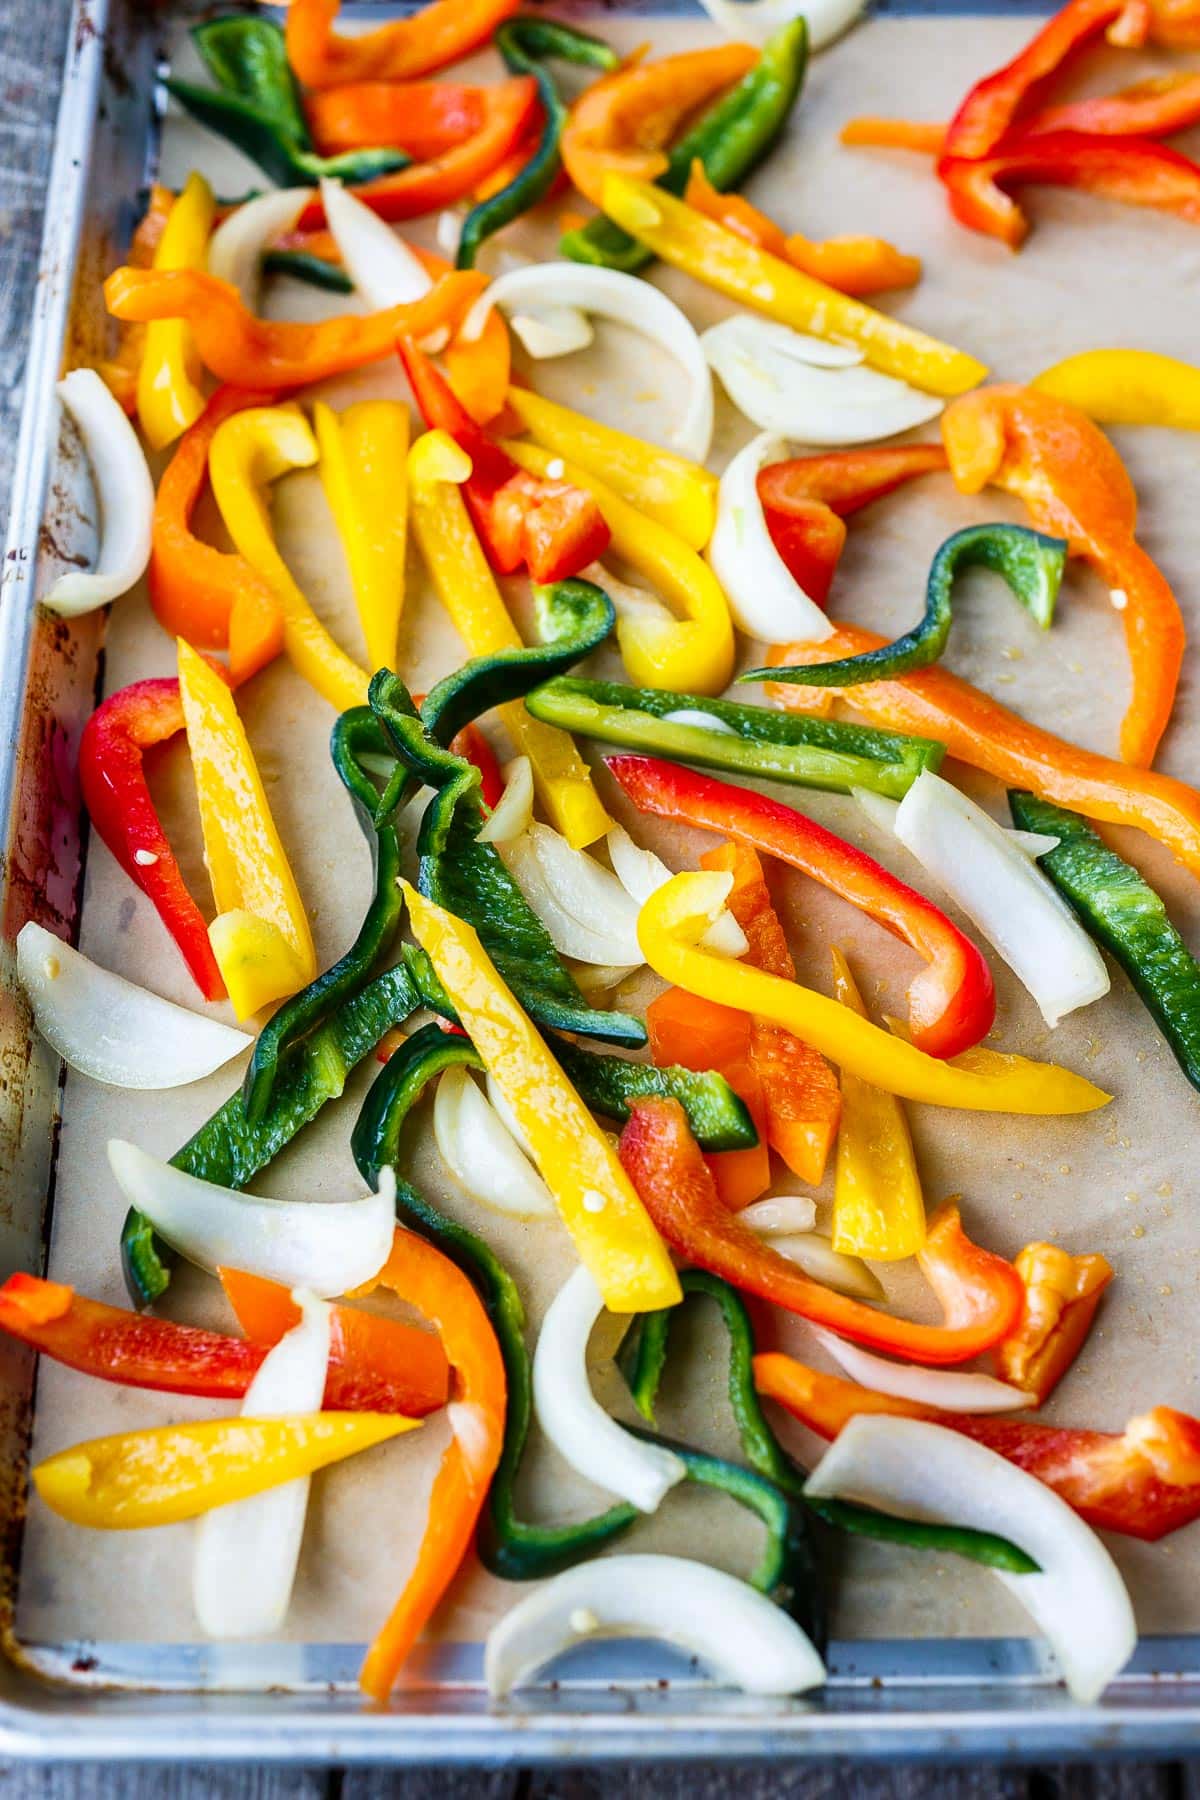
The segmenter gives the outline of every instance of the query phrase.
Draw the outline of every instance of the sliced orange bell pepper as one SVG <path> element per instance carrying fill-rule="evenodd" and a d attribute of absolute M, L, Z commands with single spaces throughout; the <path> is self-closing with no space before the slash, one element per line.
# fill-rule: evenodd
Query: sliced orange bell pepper
<path fill-rule="evenodd" d="M 326 88 L 336 83 L 369 80 L 400 82 L 434 71 L 462 58 L 486 42 L 501 22 L 516 11 L 520 0 L 436 0 L 414 13 L 353 37 L 339 36 L 333 31 L 341 0 L 291 0 L 286 16 L 286 45 L 288 61 L 298 78 L 309 88 Z"/>
<path fill-rule="evenodd" d="M 1121 759 L 1138 767 L 1150 767 L 1172 710 L 1186 638 L 1178 602 L 1162 573 L 1136 542 L 1137 496 L 1122 461 L 1105 435 L 1081 410 L 1049 394 L 1012 384 L 994 386 L 954 402 L 942 417 L 943 438 L 953 478 L 961 491 L 974 494 L 991 484 L 1021 497 L 1038 529 L 1068 539 L 1072 553 L 1087 560 L 1110 589 L 1122 615 L 1131 667 L 1132 698 L 1120 730 Z"/>
<path fill-rule="evenodd" d="M 573 107 L 561 140 L 561 154 L 565 168 L 576 188 L 597 206 L 602 205 L 605 175 L 621 173 L 652 182 L 667 169 L 665 151 L 685 119 L 749 73 L 759 54 L 749 45 L 729 43 L 623 68 L 589 87 Z"/>
<path fill-rule="evenodd" d="M 816 242 L 797 233 L 789 236 L 768 217 L 741 195 L 722 193 L 711 182 L 700 159 L 693 162 L 685 196 L 686 204 L 751 242 L 841 292 L 861 296 L 913 285 L 921 278 L 921 259 L 902 253 L 885 240 L 870 236 L 845 236 Z"/>
<path fill-rule="evenodd" d="M 861 1344 L 928 1365 L 961 1363 L 994 1346 L 1011 1331 L 1023 1305 L 1024 1287 L 1011 1264 L 971 1242 L 963 1232 L 957 1208 L 948 1204 L 933 1218 L 920 1257 L 921 1266 L 944 1311 L 944 1324 L 927 1325 L 896 1318 L 834 1291 L 811 1278 L 723 1206 L 681 1106 L 671 1098 L 636 1102 L 620 1139 L 621 1160 L 652 1219 L 677 1253 L 746 1291 Z"/>
<path fill-rule="evenodd" d="M 107 307 L 118 319 L 142 321 L 185 319 L 205 364 L 220 380 L 247 387 L 291 388 L 319 381 L 380 359 L 394 351 L 398 335 L 411 332 L 418 339 L 443 326 L 455 326 L 486 283 L 483 277 L 467 270 L 444 277 L 420 300 L 363 316 L 346 315 L 316 322 L 268 321 L 246 311 L 234 286 L 198 270 L 143 270 L 123 266 L 108 277 L 104 289 Z"/>
<path fill-rule="evenodd" d="M 849 1381 L 812 1370 L 789 1356 L 770 1352 L 754 1357 L 754 1376 L 759 1393 L 780 1403 L 808 1428 L 830 1439 L 857 1413 L 881 1413 L 929 1420 L 974 1439 L 1017 1465 L 1055 1491 L 1092 1526 L 1152 1542 L 1200 1517 L 1200 1420 L 1161 1405 L 1129 1422 L 1123 1434 L 1067 1428 L 997 1416 L 957 1414 L 868 1389 Z"/>
<path fill-rule="evenodd" d="M 268 405 L 273 395 L 224 385 L 213 394 L 200 418 L 185 432 L 160 480 L 155 501 L 148 580 L 151 603 L 161 626 L 170 634 L 203 649 L 228 648 L 230 679 L 238 686 L 282 652 L 284 639 L 283 613 L 274 591 L 242 555 L 219 550 L 196 537 L 191 528 L 192 514 L 206 482 L 210 442 L 225 419 L 242 410 Z"/>
<path fill-rule="evenodd" d="M 136 416 L 138 377 L 145 347 L 146 325 L 125 323 L 119 327 L 118 346 L 113 357 L 99 361 L 96 369 L 128 416 Z M 172 189 L 156 181 L 151 187 L 147 208 L 134 231 L 127 258 L 129 266 L 143 268 L 151 266 L 176 197 Z"/>
<path fill-rule="evenodd" d="M 1135 769 L 1074 745 L 1026 721 L 966 681 L 941 667 L 931 667 L 897 680 L 860 684 L 840 697 L 873 723 L 943 741 L 950 756 L 987 772 L 1009 787 L 1025 788 L 1098 822 L 1135 826 L 1164 845 L 1200 877 L 1200 792 L 1184 783 L 1151 770 Z M 834 635 L 820 643 L 774 647 L 767 659 L 775 666 L 832 659 L 883 646 L 887 640 L 851 624 L 836 622 Z M 768 683 L 767 699 L 788 709 L 807 710 L 803 688 Z"/>
<path fill-rule="evenodd" d="M 749 1059 L 760 1080 L 767 1142 L 802 1181 L 817 1187 L 823 1179 L 826 1163 L 838 1130 L 841 1102 L 837 1077 L 827 1060 L 802 1040 L 771 1021 L 755 1018 L 749 1022 Z M 700 855 L 702 868 L 732 873 L 734 884 L 725 903 L 749 941 L 747 959 L 755 968 L 794 981 L 795 967 L 780 920 L 772 904 L 760 857 L 751 847 L 730 841 Z"/>
<path fill-rule="evenodd" d="M 1114 1270 L 1102 1254 L 1073 1256 L 1048 1242 L 1026 1245 L 1014 1262 L 1026 1290 L 1025 1306 L 1017 1329 L 996 1348 L 997 1372 L 1008 1382 L 1034 1396 L 1033 1404 L 1041 1405 L 1073 1363 L 1090 1330 L 1103 1293 L 1113 1279 Z"/>
<path fill-rule="evenodd" d="M 751 1058 L 751 1023 L 750 1016 L 671 987 L 649 1004 L 645 1017 L 652 1057 L 659 1067 L 673 1064 L 699 1071 L 713 1070 L 723 1075 L 746 1105 L 758 1133 L 758 1143 L 748 1148 L 709 1153 L 705 1159 L 722 1205 L 736 1213 L 763 1195 L 771 1183 L 764 1088 Z"/>
<path fill-rule="evenodd" d="M 524 138 L 538 114 L 538 87 L 533 77 L 514 77 L 486 90 L 485 119 L 477 133 L 430 161 L 416 163 L 355 187 L 355 195 L 386 220 L 394 221 L 416 217 L 452 205 L 473 192 L 477 185 L 497 167 Z M 324 224 L 324 209 L 319 199 L 314 199 L 300 216 L 299 227 L 308 231 Z"/>
<path fill-rule="evenodd" d="M 371 1644 L 360 1675 L 361 1687 L 377 1701 L 386 1699 L 411 1648 L 445 1594 L 473 1540 L 476 1524 L 503 1447 L 507 1394 L 504 1365 L 492 1325 L 472 1282 L 441 1252 L 410 1231 L 398 1227 L 389 1259 L 366 1291 L 382 1285 L 406 1301 L 435 1326 L 454 1376 L 454 1392 L 450 1415 L 454 1435 L 445 1452 L 430 1497 L 427 1526 L 412 1574 L 384 1626 Z"/>
<path fill-rule="evenodd" d="M 320 154 L 329 157 L 363 148 L 382 146 L 400 148 L 418 163 L 435 159 L 469 138 L 481 128 L 486 115 L 488 88 L 446 81 L 365 80 L 347 83 L 309 94 L 304 103 L 311 136 Z"/>

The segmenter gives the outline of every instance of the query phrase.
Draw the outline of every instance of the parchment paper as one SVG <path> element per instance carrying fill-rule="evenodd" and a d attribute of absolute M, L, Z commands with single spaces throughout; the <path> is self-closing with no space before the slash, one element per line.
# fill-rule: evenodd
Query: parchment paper
<path fill-rule="evenodd" d="M 1177 220 L 1054 191 L 1028 192 L 1036 229 L 1020 258 L 953 225 L 924 159 L 840 149 L 837 126 L 858 111 L 944 118 L 970 82 L 1027 38 L 1028 19 L 876 20 L 815 61 L 791 134 L 748 189 L 781 223 L 810 235 L 878 231 L 927 259 L 920 288 L 889 303 L 899 314 L 987 359 L 999 378 L 1026 378 L 1074 349 L 1125 344 L 1192 355 L 1200 236 Z M 1199 1103 L 1119 972 L 1110 997 L 1048 1032 L 1032 1003 L 993 956 L 1000 1001 L 994 1042 L 1082 1070 L 1118 1096 L 1107 1110 L 1079 1121 L 1000 1119 L 914 1106 L 910 1112 L 929 1206 L 958 1193 L 969 1230 L 1007 1255 L 1035 1237 L 1108 1254 L 1119 1275 L 1079 1363 L 1045 1412 L 1047 1419 L 1112 1429 L 1157 1401 L 1196 1411 L 1195 1320 L 1200 1235 L 1190 1215 Z M 435 1418 L 413 1435 L 317 1478 L 287 1639 L 348 1642 L 374 1633 L 411 1568 L 446 1427 Z M 958 600 L 949 663 L 1041 723 L 1111 754 L 1128 684 L 1120 624 L 1104 590 L 1073 567 L 1048 639 L 994 580 L 973 578 Z M 24 1642 L 197 1640 L 190 1600 L 190 1526 L 138 1533 L 84 1534 L 31 1500 L 18 1620 Z M 350 942 L 368 896 L 369 858 L 326 754 L 332 712 L 280 661 L 238 699 L 312 918 L 322 967 Z M 124 1303 L 116 1239 L 125 1207 L 106 1168 L 104 1141 L 119 1134 L 167 1157 L 228 1094 L 239 1071 L 226 1070 L 189 1089 L 139 1099 L 71 1077 L 66 1096 L 49 1273 L 103 1300 Z M 852 1543 L 845 1554 L 833 1626 L 841 1638 L 1023 1633 L 1022 1612 L 984 1571 L 954 1560 Z M 830 610 L 890 634 L 919 617 L 929 556 L 946 534 L 973 519 L 1022 516 L 1002 495 L 965 502 L 937 477 L 877 505 L 851 532 Z M 601 328 L 595 351 L 535 370 L 540 389 L 666 443 L 682 396 L 678 373 L 627 332 Z M 1117 435 L 1142 497 L 1142 542 L 1163 565 L 1195 625 L 1200 534 L 1194 438 L 1131 430 Z M 847 948 L 872 1006 L 902 1011 L 912 957 L 824 890 L 780 868 L 773 877 L 804 979 L 827 989 L 831 942 Z M 197 998 L 154 913 L 93 838 L 81 946 L 103 963 L 189 1006 Z M 40 1374 L 34 1456 L 96 1434 L 214 1412 L 213 1405 L 107 1386 L 44 1361 Z M 300 473 L 278 485 L 274 519 L 294 573 L 341 643 L 364 655 L 344 564 L 315 473 Z M 454 1189 L 422 1124 L 413 1170 L 432 1198 L 483 1231 L 519 1277 L 533 1329 L 574 1259 L 556 1224 L 519 1224 L 479 1210 Z M 1200 1535 L 1195 1527 L 1155 1547 L 1112 1539 L 1145 1632 L 1200 1628 Z M 757 1528 L 722 1500 L 682 1490 L 620 1548 L 673 1550 L 744 1572 L 757 1549 Z M 280 1196 L 343 1197 L 359 1191 L 347 1140 L 373 1061 L 257 1185 Z M 732 1453 L 720 1335 L 706 1324 L 685 1334 L 692 1351 L 669 1381 L 665 1428 Z M 412 560 L 398 666 L 417 690 L 458 664 L 463 651 Z M 173 649 L 137 593 L 115 607 L 108 630 L 107 685 L 173 670 Z M 208 896 L 185 752 L 177 745 L 160 758 L 154 784 L 193 891 Z M 256 176 L 237 154 L 175 117 L 166 134 L 162 178 L 176 182 L 197 162 L 224 193 L 241 192 Z M 523 1505 L 538 1517 L 581 1517 L 605 1503 L 542 1445 L 532 1454 Z M 476 1568 L 465 1571 L 434 1623 L 439 1638 L 477 1641 L 511 1592 Z M 1132 832 L 1124 840 L 1193 944 L 1200 944 L 1200 889 L 1153 844 Z M 920 885 L 907 854 L 866 824 L 848 798 L 780 791 Z M 1200 711 L 1191 661 L 1160 766 L 1186 779 L 1196 774 Z M 638 837 L 684 868 L 710 840 L 634 818 L 601 775 L 604 800 Z M 180 1270 L 166 1305 L 173 1317 L 231 1326 L 216 1284 Z M 656 277 L 702 327 L 732 309 L 689 279 L 660 269 Z M 333 402 L 405 391 L 391 362 L 326 388 Z M 277 316 L 315 316 L 347 304 L 280 281 L 268 303 Z M 1113 88 L 1154 67 L 1152 60 L 1099 52 L 1087 69 L 1090 85 Z M 751 433 L 719 394 L 714 469 Z M 553 254 L 555 207 L 544 222 L 507 233 L 504 248 Z M 709 38 L 704 21 L 653 22 L 662 51 Z M 624 47 L 651 35 L 647 20 L 604 15 L 603 30 Z M 917 1279 L 881 1270 L 894 1297 L 918 1311 L 928 1306 Z M 595 1376 L 605 1403 L 629 1409 L 611 1365 Z M 955 768 L 968 792 L 1003 807 L 993 784 Z M 820 1362 L 801 1325 L 785 1325 L 779 1339 Z M 617 1002 L 645 1000 L 658 984 L 641 977 Z M 604 652 L 596 669 L 617 674 L 616 653 Z"/>

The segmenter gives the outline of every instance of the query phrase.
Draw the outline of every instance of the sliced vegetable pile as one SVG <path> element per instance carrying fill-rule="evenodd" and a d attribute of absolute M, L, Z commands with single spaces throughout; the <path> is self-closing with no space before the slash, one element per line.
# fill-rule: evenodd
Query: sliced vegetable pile
<path fill-rule="evenodd" d="M 977 1241 L 954 1200 L 928 1213 L 905 1103 L 1087 1122 L 1110 1098 L 1078 1071 L 995 1047 L 994 950 L 1053 1026 L 1110 991 L 1110 957 L 1130 979 L 1190 1083 L 1200 1089 L 1200 970 L 1151 884 L 1096 828 L 1133 823 L 1200 875 L 1200 792 L 1153 769 L 1185 659 L 1180 607 L 1138 538 L 1138 496 L 1100 422 L 1200 426 L 1200 372 L 1156 354 L 1086 349 L 1022 388 L 869 302 L 921 279 L 919 260 L 863 234 L 814 242 L 735 192 L 784 132 L 804 81 L 809 33 L 791 4 L 705 2 L 731 42 L 624 60 L 607 41 L 507 0 L 446 0 L 357 36 L 337 32 L 337 0 L 293 0 L 285 17 L 213 17 L 193 31 L 207 81 L 168 81 L 177 104 L 256 161 L 269 191 L 226 203 L 196 170 L 177 195 L 160 187 L 104 297 L 122 332 L 114 357 L 59 384 L 93 471 L 102 529 L 93 566 L 61 575 L 42 602 L 67 618 L 115 602 L 147 573 L 155 618 L 177 642 L 177 677 L 140 679 L 100 703 L 79 743 L 79 784 L 98 838 L 151 903 L 205 1004 L 228 1002 L 240 1025 L 169 1002 L 96 965 L 31 918 L 17 937 L 17 972 L 41 1035 L 79 1076 L 134 1091 L 193 1083 L 249 1052 L 239 1086 L 167 1163 L 115 1137 L 107 1161 L 129 1208 L 118 1248 L 134 1312 L 22 1272 L 0 1286 L 0 1330 L 96 1380 L 238 1403 L 238 1415 L 121 1434 L 64 1449 L 32 1470 L 40 1500 L 74 1524 L 124 1530 L 195 1518 L 194 1614 L 210 1637 L 262 1637 L 285 1621 L 314 1474 L 447 1415 L 426 1530 L 363 1664 L 363 1689 L 383 1701 L 472 1547 L 507 1582 L 534 1582 L 489 1635 L 486 1682 L 503 1697 L 581 1636 L 662 1637 L 750 1692 L 797 1694 L 824 1680 L 827 1528 L 974 1559 L 1002 1579 L 1049 1641 L 1071 1694 L 1091 1702 L 1124 1667 L 1137 1637 L 1128 1593 L 1095 1527 L 1154 1540 L 1200 1516 L 1200 1421 L 1161 1404 L 1116 1434 L 1028 1419 L 1070 1374 L 1115 1272 L 1101 1253 L 1034 1240 L 1011 1262 Z M 1016 247 L 1027 226 L 1007 187 L 1043 179 L 1200 217 L 1200 173 L 1160 139 L 1200 118 L 1200 77 L 1188 71 L 1086 101 L 1051 106 L 1046 82 L 1089 41 L 1200 43 L 1200 7 L 1185 0 L 1071 0 L 1008 66 L 976 83 L 945 126 L 857 119 L 845 139 L 930 154 L 957 218 Z M 1099 573 L 1125 625 L 1131 695 L 1114 760 L 1036 728 L 943 667 L 960 574 L 990 570 L 1046 632 L 1070 557 Z M 243 688 L 283 655 L 316 695 L 299 729 L 321 731 L 374 859 L 371 896 L 354 942 L 320 972 L 303 894 L 244 720 Z M 1029 522 L 963 523 L 936 551 L 912 627 L 890 643 L 827 615 L 849 519 L 921 477 L 1017 497 Z M 645 443 L 537 391 L 538 363 L 586 348 L 599 318 L 637 333 L 680 368 L 683 397 Z M 741 1450 L 733 1460 L 661 1434 L 654 1409 L 683 1305 L 717 1309 Z M 298 469 L 318 471 L 358 609 L 365 662 L 331 636 L 274 538 L 271 490 Z M 913 954 L 905 1020 L 878 1019 L 842 947 L 808 930 L 798 964 L 771 895 L 780 863 L 837 897 L 840 933 L 890 933 Z M 681 1523 L 674 1555 L 638 1552 L 637 1523 L 690 1481 L 724 1492 L 766 1526 L 766 1549 L 746 1582 L 698 1562 Z M 349 1129 L 340 1198 L 323 1205 L 244 1191 L 376 1054 L 380 1064 Z M 190 891 L 149 789 L 147 755 L 182 734 L 190 757 L 211 897 Z M 398 658 L 410 542 L 466 656 L 418 697 Z M 522 1279 L 488 1242 L 494 1213 L 571 1247 L 575 1266 L 529 1339 Z M 603 1497 L 590 1517 L 524 1518 L 515 1497 L 533 1419 L 562 1459 Z M 221 1282 L 240 1337 L 156 1316 L 180 1257 Z M 908 880 L 807 815 L 805 789 L 851 795 Z M 503 262 L 493 242 L 526 213 L 566 206 L 558 260 Z M 262 316 L 263 287 L 281 273 L 358 301 L 306 323 Z M 613 1416 L 594 1390 L 588 1342 L 603 1314 L 623 1319 L 619 1361 L 633 1407 Z M 640 277 L 657 257 L 734 306 L 701 335 L 683 308 Z M 414 404 L 365 397 L 336 409 L 314 387 L 377 362 L 404 372 Z M 406 1175 L 423 1131 L 463 1202 L 449 1217 Z M 763 1395 L 833 1445 L 807 1475 L 777 1434 Z M 876 1269 L 913 1263 L 938 1319 L 899 1316 Z M 707 835 L 696 867 L 675 873 L 649 842 L 652 818 Z M 957 786 L 947 755 L 1009 788 L 1004 820 Z M 783 1313 L 837 1375 L 755 1341 Z M 718 404 L 744 417 L 744 448 L 709 471 Z M 445 257 L 408 243 L 393 224 L 436 213 Z M 817 43 L 852 23 L 858 0 L 809 9 Z M 493 82 L 458 80 L 453 65 L 491 43 L 501 65 Z M 228 542 L 208 543 L 194 522 L 209 489 Z M 627 681 L 579 666 L 604 647 Z M 724 697 L 739 670 L 768 703 Z M 880 442 L 940 420 L 940 441 Z"/>

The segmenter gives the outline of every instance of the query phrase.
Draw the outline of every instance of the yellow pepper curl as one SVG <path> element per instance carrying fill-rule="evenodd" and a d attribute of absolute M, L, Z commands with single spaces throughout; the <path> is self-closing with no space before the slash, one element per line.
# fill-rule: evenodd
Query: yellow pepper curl
<path fill-rule="evenodd" d="M 1200 367 L 1149 350 L 1101 349 L 1078 354 L 1053 365 L 1031 383 L 1034 388 L 1074 405 L 1096 421 L 1104 424 L 1164 426 L 1193 431 L 1200 430 Z"/>

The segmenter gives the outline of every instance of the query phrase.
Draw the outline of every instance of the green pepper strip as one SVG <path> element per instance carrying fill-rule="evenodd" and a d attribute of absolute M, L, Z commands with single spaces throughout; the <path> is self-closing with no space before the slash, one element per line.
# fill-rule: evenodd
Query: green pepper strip
<path fill-rule="evenodd" d="M 560 140 L 569 113 L 543 60 L 553 58 L 609 72 L 620 66 L 620 56 L 609 44 L 556 20 L 522 17 L 504 22 L 495 34 L 495 44 L 511 74 L 532 76 L 538 86 L 544 125 L 536 153 L 507 186 L 474 207 L 464 222 L 457 258 L 458 269 L 473 268 L 479 248 L 486 239 L 538 204 L 549 192 L 561 169 Z"/>
<path fill-rule="evenodd" d="M 405 1219 L 460 1266 L 477 1287 L 495 1330 L 505 1367 L 508 1397 L 503 1449 L 490 1491 L 480 1540 L 480 1555 L 489 1571 L 507 1580 L 541 1579 L 571 1565 L 611 1541 L 638 1518 L 637 1510 L 624 1502 L 582 1523 L 563 1526 L 530 1525 L 517 1517 L 512 1493 L 532 1417 L 531 1364 L 524 1337 L 525 1311 L 515 1281 L 487 1244 L 466 1228 L 449 1219 L 398 1176 L 396 1202 Z M 430 1025 L 413 1034 L 392 1056 L 370 1089 L 352 1136 L 352 1150 L 363 1180 L 376 1187 L 382 1168 L 397 1166 L 406 1119 L 428 1082 L 450 1066 L 482 1068 L 482 1061 L 470 1041 Z"/>
<path fill-rule="evenodd" d="M 850 657 L 810 667 L 759 668 L 742 674 L 739 681 L 779 681 L 801 685 L 847 687 L 867 682 L 890 680 L 935 663 L 945 650 L 952 622 L 952 589 L 961 570 L 981 566 L 1001 575 L 1014 595 L 1045 631 L 1051 624 L 1067 556 L 1068 543 L 1020 526 L 1004 523 L 988 523 L 966 528 L 950 536 L 936 552 L 928 576 L 925 613 L 920 625 L 888 644 Z"/>
<path fill-rule="evenodd" d="M 487 1244 L 468 1229 L 448 1219 L 409 1184 L 397 1178 L 397 1201 L 406 1221 L 451 1257 L 477 1286 L 495 1330 L 506 1370 L 508 1401 L 503 1449 L 484 1514 L 479 1549 L 486 1568 L 506 1580 L 532 1580 L 549 1576 L 598 1551 L 638 1520 L 638 1510 L 623 1501 L 588 1520 L 565 1526 L 532 1525 L 516 1517 L 513 1494 L 532 1415 L 531 1363 L 524 1336 L 525 1312 L 515 1281 Z M 810 1532 L 803 1512 L 765 1476 L 679 1444 L 669 1444 L 686 1465 L 689 1479 L 715 1488 L 756 1512 L 768 1528 L 768 1545 L 750 1580 L 796 1617 L 821 1642 L 824 1620 L 816 1603 Z M 407 1118 L 428 1082 L 453 1065 L 482 1069 L 482 1060 L 468 1040 L 427 1025 L 396 1051 L 371 1088 L 352 1136 L 353 1152 L 363 1180 L 377 1188 L 382 1167 L 397 1168 Z"/>
<path fill-rule="evenodd" d="M 1085 819 L 1026 792 L 1009 792 L 1009 803 L 1014 821 L 1019 827 L 1059 838 L 1058 846 L 1037 858 L 1039 865 L 1072 907 L 1089 933 L 1116 958 L 1156 1023 L 1189 1082 L 1200 1090 L 1200 966 L 1171 922 L 1162 899 L 1137 870 L 1111 849 Z"/>
<path fill-rule="evenodd" d="M 988 1566 L 1014 1573 L 1038 1572 L 1038 1566 L 1020 1548 L 1001 1537 L 971 1529 L 898 1518 L 855 1503 L 805 1497 L 803 1472 L 794 1465 L 767 1421 L 753 1379 L 754 1342 L 751 1322 L 743 1300 L 731 1286 L 708 1272 L 688 1269 L 680 1277 L 685 1297 L 703 1293 L 719 1306 L 730 1340 L 729 1397 L 744 1451 L 751 1466 L 789 1496 L 800 1501 L 832 1525 L 849 1532 L 920 1549 L 955 1553 Z M 639 1412 L 652 1424 L 654 1403 L 665 1365 L 672 1322 L 679 1307 L 644 1315 L 624 1346 L 622 1369 Z"/>
<path fill-rule="evenodd" d="M 344 294 L 353 293 L 353 282 L 343 266 L 324 257 L 302 250 L 269 249 L 262 255 L 261 266 L 264 275 L 284 275 L 328 291 Z"/>
<path fill-rule="evenodd" d="M 383 730 L 368 707 L 347 710 L 335 723 L 331 738 L 331 757 L 372 850 L 374 893 L 354 944 L 332 967 L 281 1007 L 261 1031 L 246 1075 L 243 1092 L 247 1119 L 253 1124 L 262 1118 L 270 1101 L 281 1055 L 302 1036 L 357 991 L 391 948 L 403 916 L 403 898 L 397 881 L 401 871 L 400 839 L 392 819 L 378 820 L 379 791 L 359 757 L 387 755 L 388 745 Z"/>
<path fill-rule="evenodd" d="M 944 746 L 934 740 L 700 696 L 560 676 L 528 695 L 525 703 L 535 718 L 581 735 L 690 764 L 808 787 L 844 792 L 860 787 L 896 799 L 903 797 L 923 770 L 936 771 L 944 757 Z M 713 720 L 713 729 L 665 716 L 681 711 L 704 713 Z"/>
<path fill-rule="evenodd" d="M 341 1095 L 349 1072 L 371 1052 L 386 1032 L 402 1023 L 420 1004 L 420 996 L 404 964 L 384 972 L 345 1003 L 283 1059 L 268 1112 L 254 1125 L 247 1119 L 240 1090 L 234 1093 L 172 1158 L 173 1165 L 200 1179 L 239 1189 L 267 1164 L 317 1115 L 326 1102 Z M 131 1209 L 122 1227 L 121 1250 L 126 1284 L 136 1306 L 147 1306 L 159 1298 L 168 1286 L 176 1255 L 158 1238 L 145 1215 Z"/>
<path fill-rule="evenodd" d="M 694 159 L 700 159 L 712 184 L 721 192 L 738 186 L 768 154 L 784 128 L 803 84 L 808 54 L 807 26 L 801 17 L 782 27 L 764 46 L 757 64 L 727 95 L 723 96 L 669 152 L 669 166 L 656 184 L 682 197 Z M 573 260 L 636 273 L 654 259 L 652 253 L 602 214 L 583 227 L 566 233 L 560 241 L 560 253 Z"/>
<path fill-rule="evenodd" d="M 309 185 L 324 175 L 352 184 L 364 182 L 406 166 L 412 159 L 394 148 L 365 149 L 327 158 L 314 151 L 293 74 L 288 63 L 283 30 L 269 20 L 229 14 L 194 27 L 191 36 L 218 88 L 207 88 L 172 77 L 165 82 L 168 90 L 200 124 L 233 142 L 279 186 Z"/>

